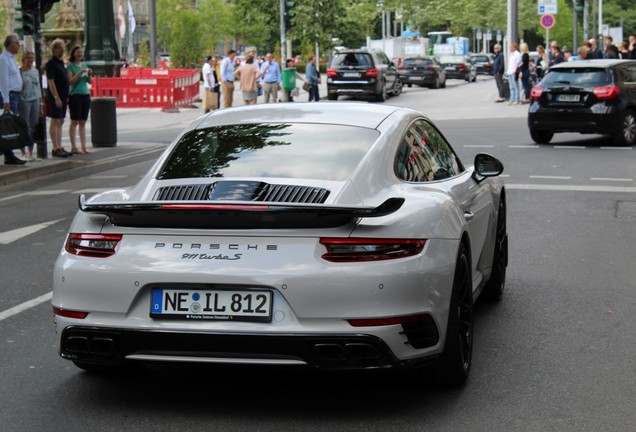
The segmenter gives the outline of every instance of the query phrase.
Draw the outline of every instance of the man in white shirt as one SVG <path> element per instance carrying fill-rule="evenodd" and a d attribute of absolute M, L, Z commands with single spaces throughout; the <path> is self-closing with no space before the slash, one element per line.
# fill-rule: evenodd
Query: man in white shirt
<path fill-rule="evenodd" d="M 203 100 L 203 104 L 204 112 L 207 113 L 219 107 L 215 105 L 217 101 L 217 96 L 214 90 L 216 85 L 216 81 L 214 76 L 213 65 L 214 60 L 212 56 L 207 56 L 204 64 L 202 68 L 203 84 L 204 89 Z"/>
<path fill-rule="evenodd" d="M 227 108 L 231 107 L 233 103 L 234 81 L 234 59 L 236 56 L 236 51 L 232 49 L 228 51 L 227 56 L 222 61 L 220 69 L 221 88 L 223 96 L 223 108 Z"/>
<path fill-rule="evenodd" d="M 15 55 L 18 53 L 20 46 L 19 38 L 15 35 L 8 35 L 5 39 L 4 44 L 5 50 L 0 56 L 0 93 L 3 103 L 3 112 L 9 111 L 18 116 L 18 110 L 23 81 L 18 67 Z M 4 152 L 4 163 L 8 165 L 22 165 L 26 162 L 15 156 L 12 150 L 8 150 Z"/>
<path fill-rule="evenodd" d="M 275 103 L 278 101 L 278 92 L 281 86 L 281 70 L 279 64 L 273 60 L 273 56 L 272 53 L 266 53 L 265 60 L 261 66 L 261 77 L 263 84 L 264 103 L 269 103 L 270 99 Z"/>
<path fill-rule="evenodd" d="M 508 59 L 508 63 L 506 71 L 510 93 L 510 97 L 508 105 L 517 105 L 521 103 L 520 96 L 519 87 L 517 79 L 517 72 L 522 60 L 522 55 L 517 48 L 517 44 L 513 42 L 509 47 L 510 53 Z"/>

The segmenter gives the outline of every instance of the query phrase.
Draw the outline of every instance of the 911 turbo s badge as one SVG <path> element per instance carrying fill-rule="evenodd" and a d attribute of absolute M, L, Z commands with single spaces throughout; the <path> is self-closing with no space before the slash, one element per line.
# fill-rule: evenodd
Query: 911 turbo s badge
<path fill-rule="evenodd" d="M 186 254 L 181 255 L 181 259 L 186 260 L 240 260 L 243 254 L 239 253 L 234 254 L 233 256 L 221 254 L 214 255 L 202 254 Z"/>

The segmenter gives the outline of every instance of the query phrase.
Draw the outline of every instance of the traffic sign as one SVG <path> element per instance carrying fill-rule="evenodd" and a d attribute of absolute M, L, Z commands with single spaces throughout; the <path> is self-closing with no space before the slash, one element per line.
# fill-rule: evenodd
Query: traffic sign
<path fill-rule="evenodd" d="M 555 22 L 555 17 L 551 14 L 545 14 L 541 17 L 540 22 L 543 28 L 548 29 L 552 28 L 554 26 Z"/>
<path fill-rule="evenodd" d="M 538 0 L 538 14 L 542 15 L 545 14 L 556 14 L 558 11 L 558 5 L 557 0 Z"/>

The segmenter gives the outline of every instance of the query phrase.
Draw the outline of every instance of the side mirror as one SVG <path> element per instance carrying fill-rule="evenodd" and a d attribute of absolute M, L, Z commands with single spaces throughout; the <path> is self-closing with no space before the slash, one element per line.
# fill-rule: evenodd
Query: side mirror
<path fill-rule="evenodd" d="M 504 171 L 504 167 L 501 161 L 494 157 L 488 154 L 480 153 L 475 156 L 474 163 L 474 173 L 482 177 L 494 177 L 499 175 Z"/>

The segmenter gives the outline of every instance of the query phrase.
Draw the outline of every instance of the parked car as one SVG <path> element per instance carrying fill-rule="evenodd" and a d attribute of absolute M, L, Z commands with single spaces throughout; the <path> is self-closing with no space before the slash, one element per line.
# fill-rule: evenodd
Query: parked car
<path fill-rule="evenodd" d="M 413 57 L 404 59 L 399 69 L 399 77 L 401 82 L 409 87 L 415 84 L 422 86 L 427 86 L 434 89 L 446 87 L 446 74 L 444 69 L 436 58 L 432 56 L 421 56 L 419 57 Z"/>
<path fill-rule="evenodd" d="M 532 88 L 528 119 L 528 125 L 532 139 L 537 143 L 544 144 L 549 143 L 555 133 L 566 132 L 576 132 L 584 134 L 604 134 L 612 136 L 615 143 L 620 146 L 633 146 L 636 142 L 636 72 L 636 61 L 622 60 L 587 60 L 559 64 L 551 67 L 541 82 Z"/>
<path fill-rule="evenodd" d="M 493 55 L 489 53 L 484 54 L 475 54 L 470 57 L 471 62 L 476 66 L 476 70 L 477 74 L 481 74 L 492 75 L 493 73 Z"/>
<path fill-rule="evenodd" d="M 506 197 L 500 160 L 482 153 L 466 166 L 432 122 L 417 111 L 394 106 L 327 102 L 318 104 L 268 104 L 218 110 L 193 122 L 166 150 L 138 185 L 79 198 L 79 208 L 55 265 L 52 303 L 61 356 L 85 370 L 101 370 L 134 363 L 171 362 L 175 364 L 201 363 L 318 368 L 322 370 L 408 368 L 429 364 L 443 384 L 462 384 L 470 372 L 473 343 L 473 301 L 481 295 L 497 300 L 504 289 L 507 259 Z"/>
<path fill-rule="evenodd" d="M 440 56 L 439 60 L 445 71 L 447 79 L 462 79 L 468 82 L 472 82 L 476 81 L 477 72 L 476 67 L 469 59 L 467 56 L 461 55 L 444 55 Z"/>
<path fill-rule="evenodd" d="M 384 52 L 377 50 L 343 50 L 334 54 L 334 57 L 330 66 L 327 70 L 327 87 L 329 100 L 336 100 L 340 95 L 344 95 L 363 98 L 371 98 L 377 101 L 385 101 L 389 94 L 396 96 L 402 92 L 402 84 L 398 76 L 398 72 L 394 63 L 388 58 Z"/>

